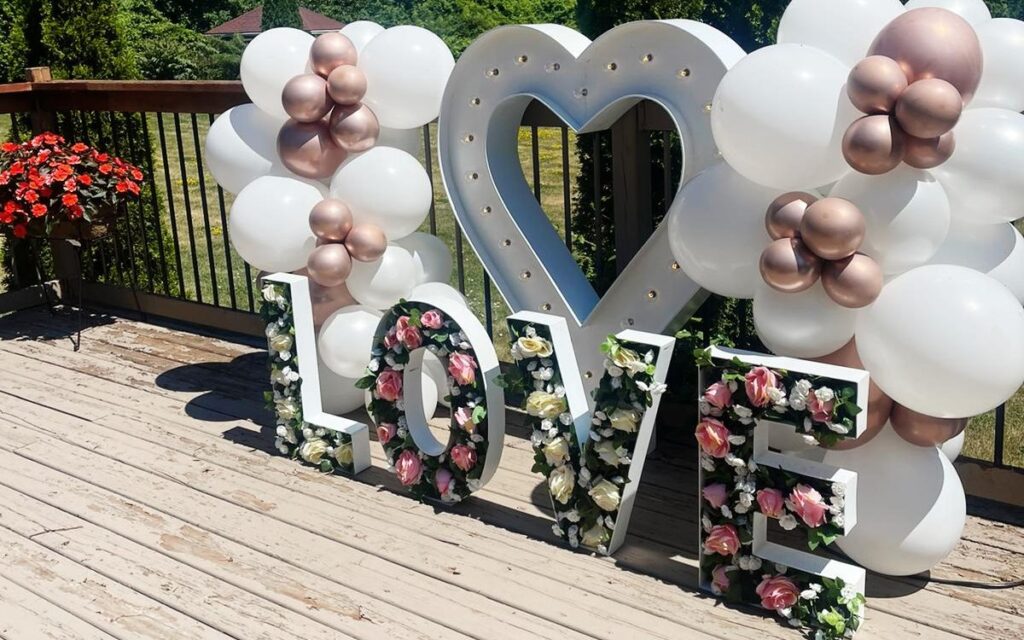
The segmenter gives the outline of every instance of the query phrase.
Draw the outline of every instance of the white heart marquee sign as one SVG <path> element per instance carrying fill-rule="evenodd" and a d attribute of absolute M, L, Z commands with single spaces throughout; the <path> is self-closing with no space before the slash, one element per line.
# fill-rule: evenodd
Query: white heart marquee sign
<path fill-rule="evenodd" d="M 439 152 L 443 178 L 453 209 L 471 244 L 512 311 L 534 310 L 566 317 L 578 353 L 587 388 L 597 386 L 602 358 L 596 347 L 604 337 L 626 328 L 660 333 L 682 314 L 691 314 L 703 298 L 701 289 L 674 263 L 664 226 L 660 226 L 603 297 L 598 297 L 535 198 L 519 166 L 518 132 L 524 111 L 532 100 L 537 98 L 577 132 L 603 131 L 642 99 L 656 101 L 672 118 L 683 140 L 683 165 L 680 185 L 719 160 L 710 125 L 710 103 L 725 72 L 746 54 L 729 37 L 708 25 L 686 20 L 631 22 L 607 32 L 593 42 L 570 28 L 554 25 L 507 26 L 494 29 L 475 41 L 462 55 L 448 83 L 441 111 Z"/>

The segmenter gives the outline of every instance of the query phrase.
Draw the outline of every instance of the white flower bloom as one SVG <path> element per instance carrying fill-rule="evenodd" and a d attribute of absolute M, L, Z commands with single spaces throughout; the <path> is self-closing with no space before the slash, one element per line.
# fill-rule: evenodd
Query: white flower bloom
<path fill-rule="evenodd" d="M 814 393 L 817 399 L 821 403 L 827 403 L 833 401 L 835 398 L 835 393 L 831 388 L 827 387 L 822 387 L 815 390 Z"/>
<path fill-rule="evenodd" d="M 796 518 L 791 514 L 787 513 L 779 518 L 779 523 L 782 528 L 787 531 L 795 529 L 798 525 Z"/>
<path fill-rule="evenodd" d="M 580 521 L 581 517 L 577 509 L 572 509 L 564 514 L 566 520 L 573 523 L 577 523 Z"/>
<path fill-rule="evenodd" d="M 303 438 L 307 440 L 314 438 L 314 431 L 308 427 L 303 427 L 302 432 Z"/>
<path fill-rule="evenodd" d="M 753 413 L 751 409 L 745 406 L 741 405 L 734 405 L 733 409 L 739 419 L 748 418 L 752 417 Z"/>
<path fill-rule="evenodd" d="M 726 518 L 730 519 L 734 516 L 728 505 L 722 505 L 720 509 L 722 515 Z"/>
<path fill-rule="evenodd" d="M 844 585 L 840 592 L 841 597 L 847 600 L 851 600 L 857 596 L 858 594 L 854 588 L 850 585 Z"/>
<path fill-rule="evenodd" d="M 847 434 L 849 432 L 849 428 L 843 425 L 830 422 L 827 422 L 827 427 L 834 432 L 843 435 Z"/>
<path fill-rule="evenodd" d="M 777 610 L 778 614 L 782 617 L 786 618 L 790 618 L 792 614 L 791 608 L 782 608 Z"/>
<path fill-rule="evenodd" d="M 746 436 L 740 435 L 730 435 L 727 439 L 730 444 L 735 445 L 740 445 L 744 444 L 746 440 Z"/>
<path fill-rule="evenodd" d="M 288 430 L 285 426 L 281 425 L 279 426 L 278 426 L 276 430 L 276 434 L 277 436 L 282 438 L 286 435 Z"/>
<path fill-rule="evenodd" d="M 800 594 L 800 598 L 806 600 L 816 600 L 819 594 L 811 588 L 803 590 Z"/>
<path fill-rule="evenodd" d="M 702 468 L 706 471 L 715 471 L 716 467 L 714 460 L 709 456 L 702 452 L 699 457 L 700 464 Z"/>
<path fill-rule="evenodd" d="M 820 444 L 815 436 L 811 435 L 803 434 L 802 438 L 805 444 L 814 447 Z"/>
<path fill-rule="evenodd" d="M 769 387 L 767 390 L 767 394 L 769 399 L 773 404 L 777 405 L 785 401 L 785 394 L 784 390 L 778 387 Z"/>
<path fill-rule="evenodd" d="M 613 378 L 617 378 L 621 377 L 624 373 L 622 369 L 614 365 L 610 365 L 607 369 L 608 374 Z"/>
<path fill-rule="evenodd" d="M 846 491 L 846 485 L 840 482 L 834 482 L 831 486 L 831 490 L 834 496 L 844 496 Z"/>
<path fill-rule="evenodd" d="M 837 527 L 841 528 L 845 527 L 845 518 L 842 513 L 838 513 L 833 515 L 832 522 Z"/>
<path fill-rule="evenodd" d="M 712 524 L 710 519 L 707 515 L 703 515 L 701 521 L 702 528 L 705 532 L 709 532 L 712 528 Z"/>

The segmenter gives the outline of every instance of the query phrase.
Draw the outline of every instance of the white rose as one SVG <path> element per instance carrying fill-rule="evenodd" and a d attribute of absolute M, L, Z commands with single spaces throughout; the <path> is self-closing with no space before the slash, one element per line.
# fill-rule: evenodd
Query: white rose
<path fill-rule="evenodd" d="M 326 452 L 327 444 L 323 439 L 312 439 L 305 442 L 300 446 L 299 454 L 302 459 L 313 464 L 318 464 Z"/>
<path fill-rule="evenodd" d="M 351 466 L 353 462 L 353 449 L 351 443 L 344 444 L 335 449 L 334 456 L 337 462 L 345 466 Z"/>
<path fill-rule="evenodd" d="M 262 290 L 262 295 L 264 300 L 268 302 L 272 302 L 276 301 L 278 296 L 277 291 L 277 286 L 273 284 L 266 284 Z"/>
<path fill-rule="evenodd" d="M 609 417 L 609 422 L 613 428 L 624 432 L 631 433 L 636 431 L 639 418 L 638 414 L 633 409 L 616 409 Z"/>
<path fill-rule="evenodd" d="M 293 339 L 288 333 L 280 333 L 268 339 L 270 346 L 274 351 L 283 352 L 290 350 L 293 344 Z"/>
<path fill-rule="evenodd" d="M 549 489 L 552 496 L 556 501 L 562 504 L 566 504 L 571 497 L 574 489 L 575 481 L 575 475 L 573 469 L 568 465 L 563 465 L 553 469 L 548 478 Z"/>
<path fill-rule="evenodd" d="M 798 525 L 795 517 L 791 514 L 787 513 L 779 518 L 779 523 L 782 528 L 787 531 L 795 529 Z"/>
<path fill-rule="evenodd" d="M 620 494 L 618 488 L 612 483 L 603 479 L 593 486 L 588 493 L 598 507 L 605 511 L 614 511 L 618 508 L 620 501 Z"/>
<path fill-rule="evenodd" d="M 548 464 L 552 466 L 557 466 L 569 459 L 569 446 L 567 441 L 562 437 L 558 437 L 543 447 L 543 453 Z"/>
<path fill-rule="evenodd" d="M 526 410 L 529 415 L 546 419 L 553 419 L 558 417 L 566 408 L 565 400 L 553 394 L 547 393 L 543 391 L 535 391 L 528 396 L 526 403 Z"/>
<path fill-rule="evenodd" d="M 593 527 L 583 532 L 581 543 L 585 546 L 589 548 L 595 549 L 607 543 L 610 538 L 609 533 L 606 528 L 599 524 L 595 524 Z"/>
<path fill-rule="evenodd" d="M 553 352 L 552 344 L 545 338 L 525 336 L 518 339 L 514 348 L 515 352 L 522 358 L 528 358 L 539 357 L 546 358 L 551 356 Z"/>
<path fill-rule="evenodd" d="M 639 355 L 635 351 L 624 348 L 619 348 L 616 352 L 612 359 L 614 365 L 633 374 L 646 371 L 647 365 Z"/>

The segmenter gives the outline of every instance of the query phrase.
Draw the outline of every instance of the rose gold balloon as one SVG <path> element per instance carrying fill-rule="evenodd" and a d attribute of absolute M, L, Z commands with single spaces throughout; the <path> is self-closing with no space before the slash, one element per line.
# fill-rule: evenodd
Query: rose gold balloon
<path fill-rule="evenodd" d="M 322 120 L 314 123 L 305 123 L 289 120 L 280 130 L 277 140 L 277 149 L 283 164 L 292 172 L 303 177 L 314 179 L 321 179 L 332 175 L 347 155 L 346 151 L 337 145 L 332 138 L 326 122 Z"/>
<path fill-rule="evenodd" d="M 786 238 L 796 237 L 799 233 L 800 222 L 807 207 L 817 200 L 816 196 L 801 192 L 790 192 L 777 197 L 769 206 L 766 214 L 765 223 L 768 234 L 775 240 Z"/>
<path fill-rule="evenodd" d="M 821 260 L 807 249 L 799 238 L 781 238 L 771 243 L 763 252 L 760 259 L 760 273 L 767 284 L 778 291 L 794 293 L 806 290 L 818 280 L 821 269 Z"/>
<path fill-rule="evenodd" d="M 861 111 L 870 115 L 892 113 L 901 94 L 905 91 L 909 84 L 906 76 L 899 64 L 893 59 L 883 56 L 869 56 L 855 65 L 848 78 L 847 93 L 854 106 Z"/>
<path fill-rule="evenodd" d="M 850 125 L 845 134 L 842 143 L 843 154 L 849 165 L 858 172 L 870 175 L 880 175 L 895 169 L 902 161 L 905 151 L 905 135 L 893 118 L 885 115 L 864 116 Z"/>
<path fill-rule="evenodd" d="M 850 308 L 861 308 L 872 303 L 880 294 L 883 284 L 883 274 L 881 268 L 875 260 L 863 254 L 857 253 L 847 258 L 827 263 L 822 270 L 822 283 L 826 292 L 833 301 L 842 306 Z"/>
<path fill-rule="evenodd" d="M 327 84 L 320 76 L 313 74 L 302 74 L 293 78 L 286 83 L 282 93 L 282 103 L 285 110 L 291 118 L 299 122 L 308 123 L 319 121 L 330 112 L 333 105 L 326 91 Z"/>
<path fill-rule="evenodd" d="M 898 101 L 895 114 L 900 127 L 911 136 L 921 138 L 936 138 L 952 130 L 959 120 L 963 110 L 963 102 L 958 91 L 948 82 L 938 79 L 925 79 L 914 83 L 905 91 Z"/>
<path fill-rule="evenodd" d="M 357 105 L 365 94 L 367 89 L 367 78 L 361 70 L 352 65 L 343 65 L 334 69 L 327 78 L 326 89 L 331 98 L 339 105 Z"/>
<path fill-rule="evenodd" d="M 364 262 L 373 262 L 382 256 L 387 246 L 387 238 L 383 231 L 374 224 L 355 224 L 346 238 L 345 246 L 353 259 Z"/>
<path fill-rule="evenodd" d="M 311 229 L 318 239 L 334 242 L 342 242 L 351 230 L 353 223 L 352 214 L 348 206 L 342 201 L 328 197 L 314 206 L 310 213 L 309 224 Z"/>
<path fill-rule="evenodd" d="M 330 132 L 336 144 L 341 148 L 351 153 L 357 153 L 369 150 L 376 144 L 380 131 L 379 123 L 374 113 L 366 105 L 346 106 L 338 105 L 333 111 L 330 120 Z"/>
<path fill-rule="evenodd" d="M 894 431 L 907 442 L 919 446 L 926 447 L 937 446 L 959 435 L 967 426 L 969 418 L 949 419 L 933 417 L 919 413 L 901 405 L 895 404 L 890 418 Z"/>
<path fill-rule="evenodd" d="M 341 65 L 355 65 L 357 60 L 357 50 L 349 38 L 338 32 L 330 32 L 320 35 L 315 39 L 310 51 L 311 66 L 316 73 L 325 78 L 336 68 Z"/>
<path fill-rule="evenodd" d="M 964 103 L 968 103 L 972 98 L 980 82 L 983 69 L 983 55 L 981 45 L 973 27 L 956 13 L 940 8 L 921 8 L 907 11 L 889 23 L 878 35 L 869 49 L 869 55 L 883 55 L 894 59 L 903 70 L 911 84 L 919 80 L 930 78 L 939 78 L 952 84 L 962 96 Z"/>
<path fill-rule="evenodd" d="M 310 279 L 324 287 L 335 287 L 344 283 L 352 268 L 352 261 L 348 251 L 343 244 L 326 244 L 313 249 L 307 260 L 307 269 Z"/>
<path fill-rule="evenodd" d="M 951 157 L 956 147 L 955 132 L 951 131 L 937 138 L 924 139 L 907 136 L 906 141 L 906 150 L 903 161 L 909 166 L 920 169 L 930 169 L 941 165 Z"/>
<path fill-rule="evenodd" d="M 881 390 L 872 380 L 869 385 L 867 412 L 867 424 L 864 432 L 859 438 L 841 440 L 830 448 L 838 450 L 849 450 L 864 445 L 875 437 L 882 429 L 888 421 L 893 407 L 893 400 Z M 828 355 L 811 359 L 818 362 L 859 369 L 865 369 L 857 351 L 855 337 L 838 350 Z"/>
<path fill-rule="evenodd" d="M 855 253 L 862 243 L 866 232 L 866 224 L 863 214 L 852 202 L 841 198 L 830 197 L 819 200 L 808 207 L 801 222 L 800 231 L 802 240 L 813 253 L 825 260 L 839 260 L 850 256 Z"/>

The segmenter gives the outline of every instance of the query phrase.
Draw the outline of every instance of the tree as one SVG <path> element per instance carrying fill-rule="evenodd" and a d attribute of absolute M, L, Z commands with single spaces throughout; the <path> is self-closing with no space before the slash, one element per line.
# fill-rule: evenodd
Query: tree
<path fill-rule="evenodd" d="M 262 21 L 261 27 L 264 32 L 272 28 L 287 27 L 302 29 L 302 24 L 298 9 L 298 3 L 294 0 L 268 0 L 263 4 Z"/>

